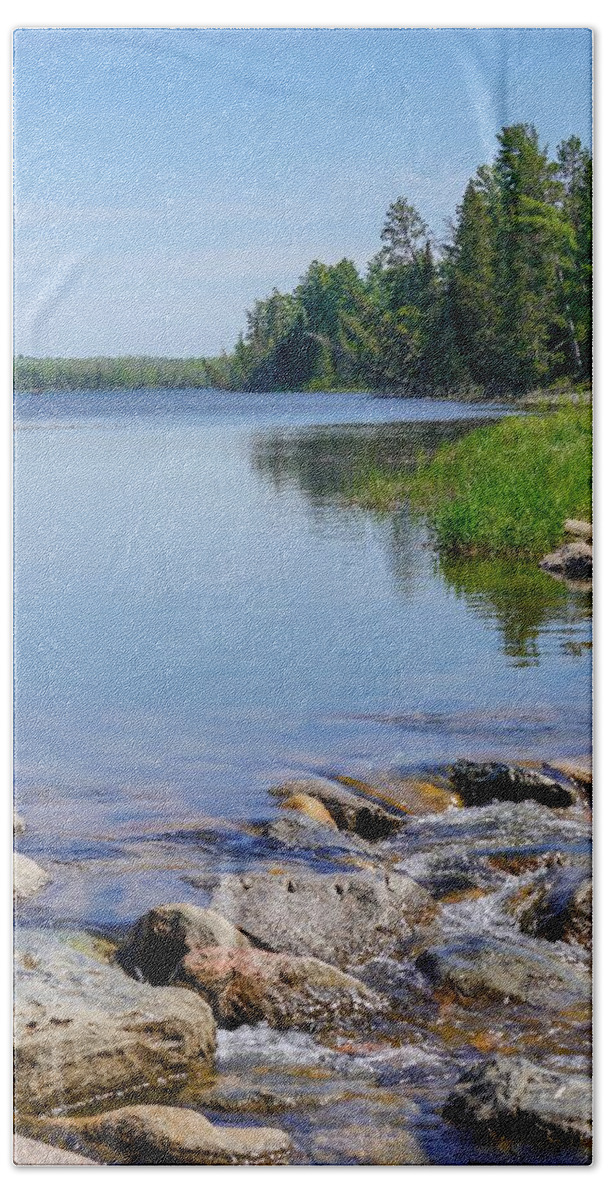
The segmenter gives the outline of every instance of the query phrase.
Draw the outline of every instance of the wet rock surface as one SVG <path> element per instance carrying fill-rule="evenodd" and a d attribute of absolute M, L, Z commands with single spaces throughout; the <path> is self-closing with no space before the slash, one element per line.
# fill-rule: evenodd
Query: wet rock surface
<path fill-rule="evenodd" d="M 475 1136 L 502 1139 L 508 1137 L 532 1145 L 542 1152 L 553 1149 L 573 1148 L 583 1153 L 583 1161 L 588 1161 L 591 1142 L 591 1078 L 583 1073 L 565 1074 L 548 1070 L 523 1058 L 509 1059 L 493 1058 L 466 1071 L 445 1103 L 444 1116 L 455 1124 L 472 1130 Z"/>
<path fill-rule="evenodd" d="M 51 880 L 49 874 L 33 860 L 18 852 L 13 853 L 13 895 L 15 900 L 26 900 L 33 896 Z"/>
<path fill-rule="evenodd" d="M 583 541 L 576 541 L 565 544 L 555 551 L 545 556 L 540 563 L 541 568 L 550 573 L 568 580 L 590 580 L 593 572 L 593 553 L 591 545 Z"/>
<path fill-rule="evenodd" d="M 524 892 L 516 906 L 519 913 L 520 927 L 524 933 L 553 942 L 560 940 L 579 944 L 590 952 L 592 935 L 592 883 L 588 873 L 583 868 L 554 868 L 537 887 Z"/>
<path fill-rule="evenodd" d="M 513 1000 L 552 1010 L 561 1010 L 583 1005 L 590 1002 L 589 980 L 586 976 L 554 956 L 523 947 L 489 938 L 475 937 L 425 951 L 416 961 L 417 966 L 435 987 L 451 987 L 460 995 L 467 998 L 500 997 L 506 1000 Z"/>
<path fill-rule="evenodd" d="M 21 930 L 16 945 L 15 1069 L 17 1106 L 22 1111 L 43 1112 L 58 1108 L 76 1108 L 117 1094 L 168 1085 L 171 1080 L 211 1067 L 215 1047 L 215 1023 L 209 1006 L 200 997 L 182 988 L 156 989 L 128 978 L 119 968 L 87 956 L 46 931 Z"/>
<path fill-rule="evenodd" d="M 79 1150 L 93 1150 L 100 1160 L 120 1165 L 271 1165 L 288 1163 L 291 1144 L 289 1136 L 280 1129 L 259 1127 L 248 1128 L 215 1126 L 202 1115 L 188 1108 L 157 1105 L 134 1105 L 120 1108 L 92 1117 L 39 1121 L 40 1129 L 49 1137 Z"/>
<path fill-rule="evenodd" d="M 481 763 L 462 760 L 449 769 L 450 780 L 466 806 L 480 806 L 500 802 L 522 803 L 530 800 L 552 808 L 568 807 L 575 803 L 577 798 L 575 789 L 557 781 L 547 774 L 541 771 L 498 762 Z"/>
<path fill-rule="evenodd" d="M 321 802 L 335 823 L 337 828 L 355 834 L 367 841 L 375 841 L 387 838 L 401 827 L 402 823 L 401 819 L 371 799 L 360 797 L 344 786 L 327 780 L 314 778 L 288 781 L 271 789 L 271 794 L 289 799 L 304 794 Z"/>
<path fill-rule="evenodd" d="M 397 872 L 366 870 L 350 873 L 316 873 L 300 869 L 272 874 L 268 872 L 224 876 L 212 894 L 212 908 L 219 912 L 265 949 L 311 955 L 342 966 L 356 964 L 380 951 L 401 950 L 418 926 L 428 926 L 436 911 L 432 897 L 411 878 Z"/>

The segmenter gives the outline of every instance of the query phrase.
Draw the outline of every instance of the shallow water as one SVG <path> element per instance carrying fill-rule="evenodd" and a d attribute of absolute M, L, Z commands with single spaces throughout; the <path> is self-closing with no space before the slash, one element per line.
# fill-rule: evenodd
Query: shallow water
<path fill-rule="evenodd" d="M 193 841 L 165 843 L 162 856 L 142 852 L 141 836 L 191 826 L 201 814 L 237 820 L 269 812 L 268 785 L 283 774 L 338 770 L 355 776 L 378 767 L 439 763 L 470 755 L 541 759 L 587 752 L 589 740 L 589 601 L 528 565 L 438 562 L 425 529 L 406 510 L 380 518 L 346 503 L 350 483 L 367 465 L 401 462 L 502 413 L 496 406 L 335 395 L 246 395 L 168 391 L 17 396 L 16 404 L 15 515 L 16 527 L 16 790 L 29 829 L 22 848 L 55 868 L 43 902 L 52 917 L 110 924 L 126 921 L 158 900 L 193 896 L 184 876 L 190 867 L 204 867 L 212 852 Z"/>

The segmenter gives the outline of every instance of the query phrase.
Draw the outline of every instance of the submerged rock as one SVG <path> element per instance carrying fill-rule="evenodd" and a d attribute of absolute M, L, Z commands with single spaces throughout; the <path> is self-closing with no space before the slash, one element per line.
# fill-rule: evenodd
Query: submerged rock
<path fill-rule="evenodd" d="M 548 572 L 562 577 L 569 580 L 587 580 L 591 578 L 593 570 L 593 553 L 591 545 L 583 541 L 576 541 L 562 546 L 555 551 L 545 556 L 539 564 L 541 568 Z"/>
<path fill-rule="evenodd" d="M 570 807 L 577 799 L 576 789 L 560 783 L 547 774 L 539 770 L 495 762 L 474 762 L 460 759 L 449 770 L 449 775 L 465 806 L 482 806 L 497 802 L 520 803 L 531 800 L 552 808 Z"/>
<path fill-rule="evenodd" d="M 50 875 L 33 860 L 15 851 L 13 857 L 13 895 L 16 900 L 25 900 L 36 894 L 40 889 L 50 882 Z"/>
<path fill-rule="evenodd" d="M 164 1087 L 177 1078 L 210 1070 L 215 1048 L 215 1024 L 211 1010 L 201 997 L 183 988 L 155 988 L 128 978 L 118 967 L 90 958 L 45 931 L 18 931 L 15 967 L 15 1097 L 18 1110 L 37 1113 L 54 1109 L 84 1106 L 108 1097 L 150 1087 Z"/>
<path fill-rule="evenodd" d="M 574 1148 L 589 1154 L 591 1142 L 592 1098 L 590 1077 L 582 1074 L 559 1073 L 547 1070 L 523 1058 L 496 1058 L 476 1065 L 462 1076 L 449 1097 L 443 1111 L 444 1117 L 459 1126 L 471 1130 L 477 1137 L 495 1138 L 504 1143 L 505 1137 L 527 1144 L 543 1152 L 553 1149 Z"/>
<path fill-rule="evenodd" d="M 378 852 L 357 835 L 340 832 L 335 826 L 320 825 L 297 812 L 292 815 L 286 815 L 274 821 L 257 823 L 254 827 L 257 834 L 290 849 L 306 850 L 325 858 L 339 859 L 344 860 L 345 856 L 352 856 L 353 852 L 367 860 L 379 859 Z"/>
<path fill-rule="evenodd" d="M 192 1109 L 155 1105 L 135 1105 L 121 1108 L 90 1117 L 44 1120 L 37 1124 L 46 1135 L 68 1146 L 86 1150 L 91 1148 L 103 1161 L 116 1165 L 262 1165 L 287 1164 L 292 1141 L 281 1129 L 258 1127 L 249 1128 L 216 1126 Z"/>
<path fill-rule="evenodd" d="M 410 1132 L 398 1127 L 378 1129 L 375 1125 L 361 1123 L 327 1129 L 315 1136 L 312 1145 L 313 1161 L 318 1164 L 352 1163 L 358 1165 L 396 1166 L 405 1165 L 426 1165 L 429 1161 L 427 1155 Z"/>
<path fill-rule="evenodd" d="M 315 873 L 301 869 L 293 871 L 286 869 L 280 875 L 263 872 L 240 875 L 223 875 L 212 895 L 212 906 L 262 947 L 270 950 L 312 955 L 322 960 L 344 966 L 362 962 L 383 952 L 401 950 L 419 925 L 426 926 L 436 914 L 437 907 L 427 891 L 403 873 L 370 870 L 347 873 Z"/>
<path fill-rule="evenodd" d="M 587 975 L 566 965 L 557 956 L 489 938 L 473 937 L 442 946 L 428 949 L 417 958 L 416 965 L 435 987 L 448 987 L 464 998 L 496 997 L 558 1011 L 585 1006 L 590 1002 L 590 981 Z"/>
<path fill-rule="evenodd" d="M 382 840 L 398 832 L 403 823 L 402 819 L 371 800 L 360 797 L 342 785 L 323 779 L 308 779 L 304 780 L 288 781 L 269 790 L 272 795 L 288 798 L 304 794 L 321 802 L 339 829 L 356 834 L 367 841 Z"/>
<path fill-rule="evenodd" d="M 520 926 L 523 932 L 553 942 L 559 940 L 578 943 L 590 951 L 592 936 L 592 884 L 588 872 L 573 868 L 552 870 L 532 894 L 525 894 L 519 907 Z"/>

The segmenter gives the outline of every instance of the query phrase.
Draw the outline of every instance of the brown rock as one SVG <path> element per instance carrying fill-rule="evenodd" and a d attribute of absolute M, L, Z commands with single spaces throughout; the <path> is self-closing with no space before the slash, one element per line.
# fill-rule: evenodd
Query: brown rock
<path fill-rule="evenodd" d="M 316 1135 L 313 1142 L 313 1154 L 315 1163 L 322 1164 L 350 1163 L 360 1165 L 374 1165 L 378 1166 L 391 1165 L 428 1165 L 428 1158 L 411 1133 L 399 1128 L 390 1128 L 378 1129 L 375 1125 L 355 1124 L 330 1129 Z"/>
<path fill-rule="evenodd" d="M 68 1165 L 101 1165 L 91 1159 L 64 1149 L 16 1134 L 13 1141 L 13 1161 L 15 1165 L 33 1165 L 37 1166 Z"/>
<path fill-rule="evenodd" d="M 564 532 L 578 542 L 591 543 L 593 538 L 593 529 L 592 524 L 583 520 L 569 519 L 564 522 Z"/>
<path fill-rule="evenodd" d="M 115 960 L 130 975 L 153 984 L 169 984 L 177 973 L 185 955 L 193 949 L 201 950 L 216 947 L 235 949 L 249 946 L 249 941 L 237 928 L 216 911 L 189 904 L 170 904 L 156 907 L 138 920 L 116 953 Z"/>
<path fill-rule="evenodd" d="M 337 830 L 336 823 L 323 803 L 315 797 L 302 793 L 297 793 L 285 799 L 280 806 L 282 809 L 294 810 L 313 821 Z"/>
<path fill-rule="evenodd" d="M 270 790 L 270 794 L 283 797 L 305 794 L 318 800 L 324 805 L 333 819 L 338 829 L 353 833 L 368 841 L 382 840 L 398 832 L 403 823 L 401 819 L 370 799 L 360 797 L 346 787 L 328 780 L 311 778 L 312 779 L 288 781 Z"/>
<path fill-rule="evenodd" d="M 106 1162 L 116 1165 L 268 1165 L 288 1163 L 291 1144 L 289 1136 L 280 1129 L 259 1127 L 245 1128 L 217 1127 L 192 1109 L 154 1105 L 138 1105 L 120 1108 L 93 1117 L 52 1119 L 38 1122 L 47 1135 L 70 1146 L 93 1150 Z"/>
<path fill-rule="evenodd" d="M 540 568 L 569 580 L 586 580 L 591 578 L 593 566 L 593 554 L 591 545 L 582 541 L 578 541 L 562 546 L 554 552 L 547 555 L 540 562 Z"/>

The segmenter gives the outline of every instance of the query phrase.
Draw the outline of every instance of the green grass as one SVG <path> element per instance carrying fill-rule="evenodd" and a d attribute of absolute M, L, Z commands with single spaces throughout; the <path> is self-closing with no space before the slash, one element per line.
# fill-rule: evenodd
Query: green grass
<path fill-rule="evenodd" d="M 543 554 L 563 542 L 563 522 L 567 517 L 590 519 L 591 499 L 591 407 L 585 401 L 564 406 L 549 414 L 512 417 L 469 434 L 457 442 L 440 448 L 433 458 L 412 473 L 373 470 L 356 484 L 354 499 L 374 509 L 388 509 L 405 498 L 429 520 L 440 549 L 448 552 L 498 554 L 512 551 L 527 556 Z"/>

